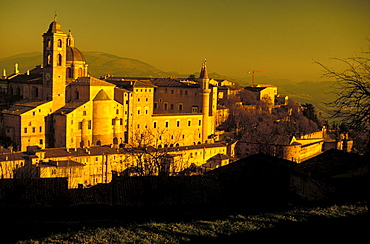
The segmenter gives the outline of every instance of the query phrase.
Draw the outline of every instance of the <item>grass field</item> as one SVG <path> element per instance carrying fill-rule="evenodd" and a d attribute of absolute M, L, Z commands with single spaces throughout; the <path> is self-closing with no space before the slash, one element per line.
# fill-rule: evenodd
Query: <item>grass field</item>
<path fill-rule="evenodd" d="M 258 243 L 281 241 L 285 243 L 333 243 L 337 241 L 354 243 L 364 239 L 368 228 L 368 210 L 367 201 L 353 204 L 342 204 L 319 207 L 303 207 L 277 212 L 265 212 L 258 214 L 238 214 L 217 218 L 194 219 L 186 221 L 148 221 L 140 223 L 122 223 L 117 219 L 104 224 L 104 220 L 100 220 L 99 224 L 91 224 L 87 227 L 83 226 L 78 230 L 55 233 L 39 239 L 31 239 L 19 241 L 17 243 Z M 49 224 L 44 221 L 40 226 Z M 50 224 L 57 224 L 50 221 Z"/>

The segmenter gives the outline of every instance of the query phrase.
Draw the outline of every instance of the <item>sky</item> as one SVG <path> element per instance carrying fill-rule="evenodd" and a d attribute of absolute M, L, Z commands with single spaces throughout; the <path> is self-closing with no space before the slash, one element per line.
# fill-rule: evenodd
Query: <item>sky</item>
<path fill-rule="evenodd" d="M 256 78 L 264 76 L 274 79 L 289 79 L 295 82 L 308 80 L 313 81 L 321 80 L 322 69 L 313 60 L 329 65 L 334 65 L 332 58 L 344 58 L 358 55 L 369 47 L 370 29 L 370 0 L 364 0 L 171 0 L 0 0 L 0 58 L 28 52 L 42 51 L 42 34 L 46 32 L 56 13 L 57 19 L 66 34 L 70 29 L 75 39 L 75 46 L 82 51 L 100 51 L 145 62 L 167 72 L 174 71 L 184 74 L 190 74 L 199 71 L 203 60 L 207 59 L 208 71 L 232 77 L 243 77 L 250 80 L 249 70 L 267 70 L 256 74 Z"/>

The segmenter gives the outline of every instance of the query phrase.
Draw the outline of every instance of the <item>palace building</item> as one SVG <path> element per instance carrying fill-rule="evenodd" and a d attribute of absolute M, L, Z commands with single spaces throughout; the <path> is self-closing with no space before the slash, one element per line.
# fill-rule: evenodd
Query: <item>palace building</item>
<path fill-rule="evenodd" d="M 71 32 L 67 34 L 63 32 L 60 24 L 55 19 L 43 35 L 43 64 L 24 74 L 17 73 L 7 79 L 8 93 L 14 95 L 19 95 L 22 99 L 9 108 L 2 111 L 2 128 L 4 132 L 4 137 L 9 138 L 13 143 L 13 151 L 26 151 L 28 146 L 37 146 L 41 148 L 80 148 L 94 146 L 110 145 L 117 148 L 129 145 L 136 146 L 141 145 L 144 139 L 149 140 L 154 146 L 161 147 L 187 146 L 213 142 L 215 131 L 215 118 L 217 107 L 217 86 L 210 85 L 205 60 L 202 65 L 200 77 L 195 81 L 173 78 L 148 78 L 114 77 L 109 76 L 98 79 L 88 75 L 88 66 L 83 54 L 75 46 L 75 42 Z"/>

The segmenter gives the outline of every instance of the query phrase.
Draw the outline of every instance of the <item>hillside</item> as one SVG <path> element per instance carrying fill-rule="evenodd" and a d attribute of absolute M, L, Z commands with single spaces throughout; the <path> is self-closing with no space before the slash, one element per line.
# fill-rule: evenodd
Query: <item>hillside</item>
<path fill-rule="evenodd" d="M 153 66 L 143 62 L 135 59 L 125 58 L 101 52 L 91 51 L 83 52 L 83 53 L 89 66 L 89 71 L 90 75 L 95 77 L 99 77 L 103 75 L 109 74 L 117 76 L 144 76 L 159 77 L 168 76 L 169 74 L 158 69 Z M 40 65 L 42 62 L 42 52 L 31 52 L 0 59 L 0 68 L 5 68 L 8 75 L 14 72 L 14 64 L 17 63 L 19 64 L 19 68 L 22 73 L 34 68 L 36 65 Z"/>

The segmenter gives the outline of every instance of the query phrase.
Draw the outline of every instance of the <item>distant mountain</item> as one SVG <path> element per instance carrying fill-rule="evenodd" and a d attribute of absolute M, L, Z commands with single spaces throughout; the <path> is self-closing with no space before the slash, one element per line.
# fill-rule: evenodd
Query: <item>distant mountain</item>
<path fill-rule="evenodd" d="M 101 52 L 92 51 L 83 53 L 89 66 L 89 72 L 91 76 L 98 77 L 108 74 L 119 76 L 129 76 L 160 77 L 174 75 L 180 75 L 176 73 L 169 73 L 158 69 L 151 65 L 135 59 L 125 58 Z M 26 53 L 0 59 L 0 69 L 5 68 L 8 75 L 14 72 L 14 64 L 19 63 L 19 70 L 23 73 L 42 63 L 42 53 L 38 52 L 33 52 L 31 53 Z"/>
<path fill-rule="evenodd" d="M 325 81 L 317 82 L 306 81 L 293 84 L 282 84 L 278 85 L 279 89 L 279 94 L 287 95 L 295 101 L 303 104 L 308 103 L 313 104 L 315 108 L 322 112 L 324 117 L 328 117 L 331 113 L 332 108 L 327 105 L 327 103 L 334 101 L 336 97 L 335 92 L 336 88 L 335 87 L 335 81 Z"/>
<path fill-rule="evenodd" d="M 6 69 L 7 75 L 14 73 L 14 67 L 15 63 L 19 63 L 19 69 L 21 73 L 25 73 L 28 70 L 34 69 L 36 65 L 40 65 L 42 62 L 42 54 L 39 52 L 31 52 L 29 53 L 25 53 L 12 56 L 5 58 L 1 58 L 0 61 L 0 69 Z"/>
<path fill-rule="evenodd" d="M 151 65 L 139 60 L 121 57 L 115 55 L 94 51 L 88 51 L 83 53 L 89 66 L 89 72 L 91 76 L 99 78 L 101 76 L 108 74 L 116 76 L 152 77 L 165 77 L 170 76 L 183 77 L 187 77 L 191 74 L 181 74 L 174 72 L 166 72 L 158 69 Z M 271 84 L 279 87 L 279 94 L 287 95 L 294 100 L 300 103 L 312 103 L 314 107 L 323 112 L 324 116 L 330 114 L 330 108 L 325 103 L 335 100 L 335 94 L 333 94 L 335 82 L 330 81 L 314 82 L 307 81 L 295 83 L 287 79 L 272 79 L 262 76 L 258 78 L 258 82 L 262 84 Z M 0 69 L 6 68 L 8 76 L 14 72 L 14 64 L 19 63 L 19 70 L 23 73 L 42 63 L 42 54 L 39 52 L 31 52 L 0 59 Z M 228 77 L 215 73 L 209 73 L 209 77 L 216 79 L 227 79 L 231 81 L 236 82 L 243 86 L 250 85 L 248 77 L 242 78 Z M 197 78 L 200 73 L 193 73 Z"/>

